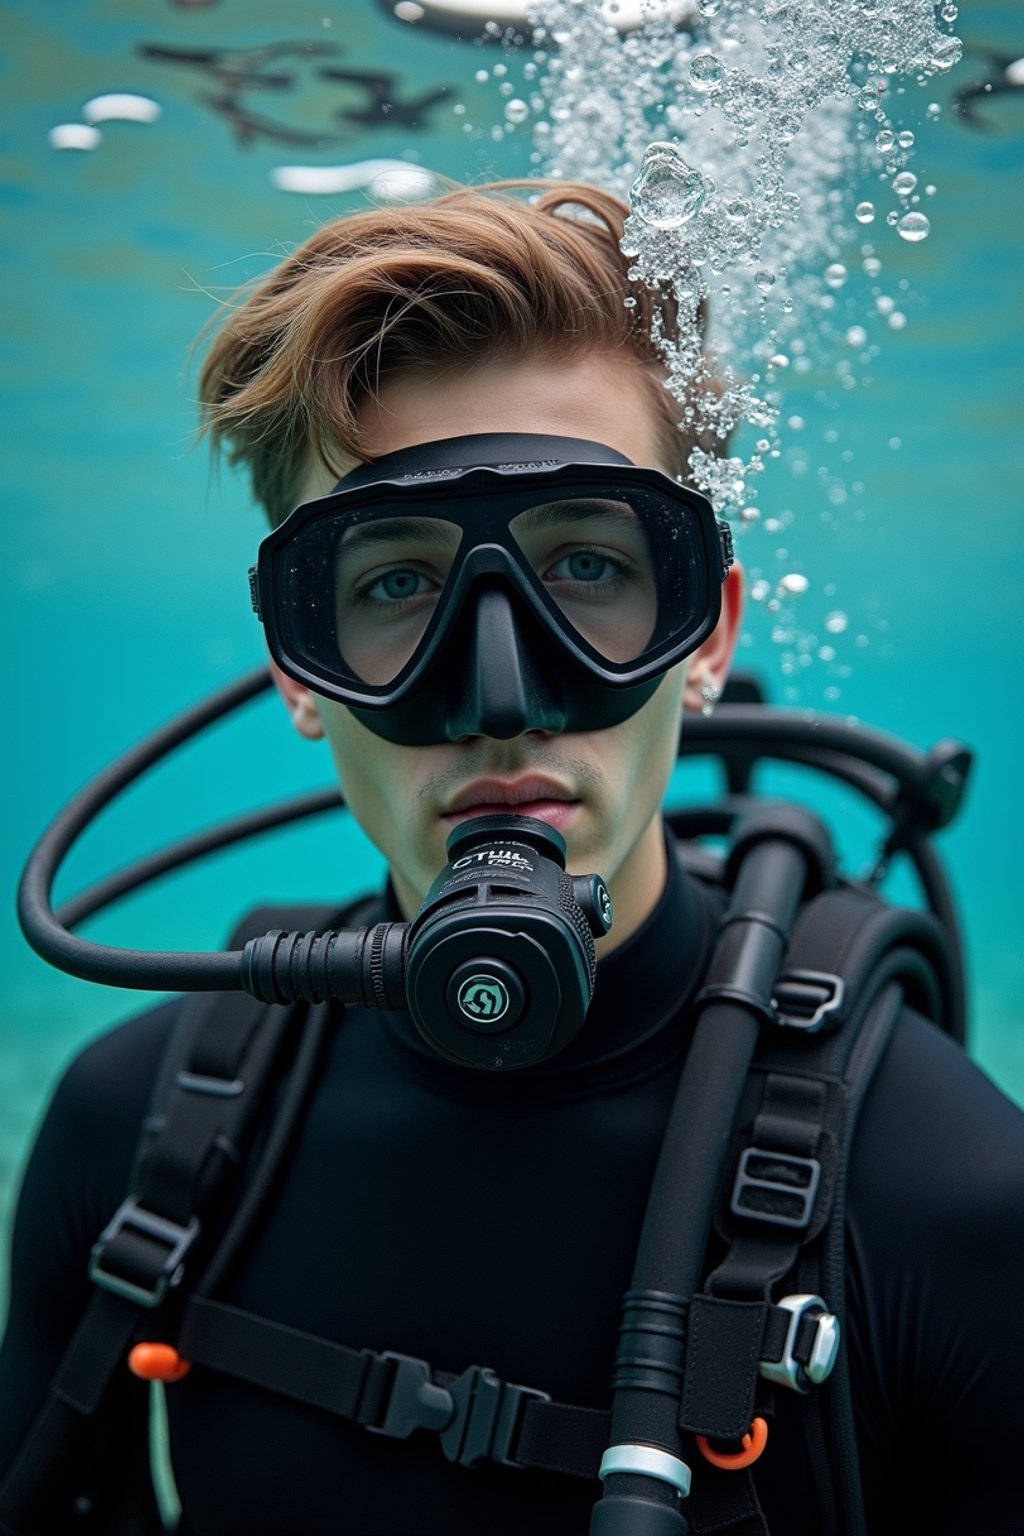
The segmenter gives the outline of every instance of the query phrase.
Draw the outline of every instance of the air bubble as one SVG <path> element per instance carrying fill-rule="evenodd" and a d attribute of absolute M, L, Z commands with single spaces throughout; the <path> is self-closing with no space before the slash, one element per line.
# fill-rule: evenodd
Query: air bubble
<path fill-rule="evenodd" d="M 909 130 L 904 130 L 899 133 L 897 139 L 899 147 L 905 150 L 909 150 L 915 144 L 915 136 L 913 132 Z"/>
<path fill-rule="evenodd" d="M 891 129 L 887 128 L 880 131 L 875 138 L 875 143 L 880 152 L 886 153 L 892 150 L 896 141 L 896 137 L 894 133 Z"/>
<path fill-rule="evenodd" d="M 710 93 L 718 90 L 722 83 L 723 70 L 719 59 L 712 53 L 697 54 L 691 61 L 689 68 L 690 82 L 697 91 L 704 93 Z"/>
<path fill-rule="evenodd" d="M 846 331 L 845 340 L 849 346 L 857 348 L 864 346 L 867 341 L 867 331 L 861 326 L 857 325 L 853 325 Z"/>
<path fill-rule="evenodd" d="M 893 188 L 897 195 L 904 198 L 910 196 L 917 186 L 917 178 L 915 174 L 909 171 L 903 171 L 894 177 L 892 184 Z"/>
<path fill-rule="evenodd" d="M 912 243 L 916 243 L 926 238 L 930 231 L 930 221 L 925 215 L 919 212 L 911 212 L 906 214 L 898 221 L 897 230 L 902 239 Z"/>
<path fill-rule="evenodd" d="M 874 221 L 876 211 L 873 203 L 869 201 L 861 201 L 855 208 L 854 215 L 857 221 L 862 224 L 868 224 Z"/>
<path fill-rule="evenodd" d="M 766 270 L 756 272 L 754 280 L 756 287 L 763 293 L 768 293 L 774 285 L 776 281 L 776 274 Z"/>
<path fill-rule="evenodd" d="M 529 108 L 526 102 L 518 98 L 513 98 L 506 102 L 504 109 L 504 116 L 508 122 L 517 125 L 525 121 L 529 115 Z"/>
<path fill-rule="evenodd" d="M 933 69 L 942 73 L 947 72 L 961 59 L 963 50 L 960 38 L 950 37 L 944 39 L 936 45 L 932 52 L 930 63 Z M 953 12 L 953 19 L 955 19 L 956 7 L 950 7 Z"/>
<path fill-rule="evenodd" d="M 804 574 L 795 572 L 782 577 L 778 585 L 781 590 L 792 595 L 800 595 L 806 593 L 809 587 L 809 580 Z"/>
<path fill-rule="evenodd" d="M 824 627 L 830 634 L 839 634 L 845 632 L 849 622 L 847 614 L 840 610 L 834 610 L 825 616 Z"/>
<path fill-rule="evenodd" d="M 826 267 L 824 275 L 826 284 L 833 289 L 841 288 L 846 283 L 849 274 L 847 268 L 842 263 L 836 262 Z"/>
<path fill-rule="evenodd" d="M 639 173 L 630 189 L 630 204 L 633 211 L 642 222 L 652 228 L 665 231 L 679 228 L 694 218 L 704 205 L 708 188 L 701 174 L 687 165 L 675 145 L 668 143 L 654 143 L 645 151 Z"/>
<path fill-rule="evenodd" d="M 736 222 L 746 221 L 752 212 L 752 205 L 748 200 L 741 198 L 733 198 L 725 203 L 723 211 L 728 218 Z"/>

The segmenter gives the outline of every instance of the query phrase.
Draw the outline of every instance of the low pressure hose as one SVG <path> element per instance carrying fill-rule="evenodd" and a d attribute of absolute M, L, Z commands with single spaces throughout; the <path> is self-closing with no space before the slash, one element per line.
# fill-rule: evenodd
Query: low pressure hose
<path fill-rule="evenodd" d="M 794 920 L 803 900 L 834 878 L 829 835 L 815 818 L 792 807 L 754 815 L 739 829 L 727 871 L 733 894 L 698 1003 L 701 1012 L 670 1116 L 650 1195 L 631 1284 L 627 1294 L 613 1385 L 612 1444 L 602 1463 L 603 1497 L 594 1508 L 590 1536 L 684 1536 L 688 1529 L 681 1506 L 691 1484 L 678 1423 L 684 1363 L 687 1304 L 699 1285 L 714 1204 L 739 1103 L 761 1024 L 773 1017 L 772 996 Z"/>

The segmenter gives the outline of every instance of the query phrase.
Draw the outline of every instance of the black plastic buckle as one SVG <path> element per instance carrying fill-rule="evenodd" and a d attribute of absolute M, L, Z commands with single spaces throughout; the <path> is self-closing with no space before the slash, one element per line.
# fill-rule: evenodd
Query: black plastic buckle
<path fill-rule="evenodd" d="M 810 1034 L 836 1027 L 841 1021 L 838 1014 L 843 1005 L 845 988 L 842 978 L 833 974 L 800 969 L 784 972 L 776 982 L 772 1001 L 776 1012 L 774 1021 L 776 1025 Z"/>
<path fill-rule="evenodd" d="M 134 1197 L 129 1197 L 121 1205 L 92 1248 L 88 1268 L 89 1278 L 100 1287 L 145 1307 L 156 1308 L 161 1304 L 168 1289 L 177 1285 L 182 1277 L 185 1257 L 200 1232 L 199 1220 L 193 1216 L 185 1227 L 149 1212 L 139 1205 Z M 155 1274 L 150 1288 L 120 1276 L 106 1267 L 104 1262 L 110 1257 L 110 1249 L 126 1228 L 141 1233 L 146 1238 L 167 1244 L 168 1251 Z"/>
<path fill-rule="evenodd" d="M 455 1411 L 451 1395 L 445 1388 L 431 1380 L 431 1368 L 426 1361 L 385 1350 L 376 1356 L 377 1360 L 392 1362 L 396 1365 L 382 1422 L 378 1425 L 363 1425 L 369 1432 L 401 1439 L 408 1438 L 416 1429 L 425 1428 L 440 1432 L 447 1426 Z"/>
<path fill-rule="evenodd" d="M 431 1380 L 431 1368 L 425 1361 L 393 1352 L 384 1352 L 376 1358 L 396 1363 L 388 1402 L 381 1424 L 367 1427 L 371 1432 L 404 1439 L 420 1428 L 437 1431 L 446 1459 L 468 1467 L 486 1460 L 509 1466 L 517 1465 L 511 1453 L 520 1426 L 523 1403 L 530 1398 L 550 1401 L 548 1394 L 522 1386 L 502 1382 L 490 1369 L 472 1365 L 446 1388 Z"/>
<path fill-rule="evenodd" d="M 821 1175 L 821 1165 L 818 1159 L 767 1151 L 757 1147 L 748 1147 L 741 1156 L 730 1204 L 733 1213 L 749 1220 L 801 1230 L 810 1226 Z"/>

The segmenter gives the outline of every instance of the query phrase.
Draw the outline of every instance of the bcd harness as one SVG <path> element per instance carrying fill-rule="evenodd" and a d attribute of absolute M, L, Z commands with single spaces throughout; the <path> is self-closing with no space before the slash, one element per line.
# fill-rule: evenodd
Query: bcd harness
<path fill-rule="evenodd" d="M 172 1358 L 221 1372 L 391 1437 L 433 1430 L 447 1459 L 470 1468 L 482 1460 L 594 1479 L 611 1436 L 611 1413 L 553 1402 L 541 1387 L 505 1383 L 481 1365 L 454 1375 L 405 1355 L 340 1346 L 216 1301 L 217 1284 L 258 1212 L 305 1103 L 332 1018 L 327 1005 L 268 1006 L 242 994 L 217 994 L 191 999 L 166 1051 L 136 1157 L 131 1192 L 95 1244 L 89 1270 L 97 1290 L 69 1346 L 36 1426 L 8 1477 L 0 1504 L 5 1531 L 36 1534 L 40 1494 L 100 1409 L 113 1379 L 138 1339 L 174 1339 Z M 744 1092 L 715 1212 L 715 1226 L 726 1253 L 695 1295 L 640 1288 L 627 1293 L 615 1375 L 643 1386 L 647 1340 L 665 1331 L 685 1338 L 685 1366 L 677 1387 L 679 1425 L 687 1436 L 700 1436 L 713 1461 L 699 1457 L 685 1512 L 693 1531 L 762 1536 L 767 1532 L 748 1462 L 752 1424 L 771 1420 L 777 1390 L 805 1394 L 804 1431 L 811 1448 L 823 1532 L 864 1533 L 847 1361 L 838 1344 L 844 1311 L 844 1185 L 856 1117 L 904 1001 L 942 1025 L 952 985 L 944 930 L 927 914 L 891 907 L 850 886 L 819 891 L 800 911 L 775 989 L 775 1016 L 761 1036 Z M 237 1177 L 276 1090 L 277 1110 L 225 1235 L 199 1272 L 195 1260 L 237 1189 Z M 277 923 L 343 926 L 359 918 L 350 910 L 255 913 L 232 942 Z M 726 921 L 699 1002 L 731 988 Z M 653 1360 L 647 1388 L 660 1389 Z M 693 1182 L 715 1171 L 690 1167 Z"/>
<path fill-rule="evenodd" d="M 740 706 L 734 723 L 697 722 L 726 767 L 730 795 L 718 805 L 667 818 L 679 837 L 733 836 L 725 861 L 685 842 L 679 854 L 691 876 L 724 884 L 729 898 L 697 1005 L 697 1023 L 668 1120 L 623 1317 L 613 1371 L 611 1412 L 553 1402 L 542 1384 L 507 1383 L 479 1364 L 454 1375 L 439 1362 L 339 1345 L 217 1301 L 217 1289 L 270 1195 L 274 1177 L 309 1100 L 337 1007 L 324 1003 L 268 1004 L 241 992 L 198 993 L 187 1002 L 165 1052 L 138 1145 L 128 1195 L 93 1247 L 89 1272 L 96 1289 L 51 1385 L 49 1396 L 0 1490 L 0 1536 L 68 1532 L 68 1506 L 54 1472 L 81 1462 L 129 1355 L 135 1374 L 170 1382 L 192 1367 L 215 1370 L 393 1439 L 432 1430 L 443 1456 L 467 1468 L 489 1462 L 604 1482 L 591 1533 L 602 1536 L 602 1510 L 619 1505 L 603 1529 L 653 1536 L 677 1530 L 679 1493 L 685 1493 L 685 1527 L 702 1536 L 768 1536 L 751 1468 L 763 1448 L 778 1392 L 798 1393 L 821 1532 L 866 1536 L 844 1328 L 845 1181 L 859 1112 L 902 1007 L 911 1006 L 962 1042 L 963 987 L 953 908 L 928 834 L 953 819 L 970 759 L 955 743 L 941 745 L 891 794 L 878 783 L 881 756 L 868 733 L 845 754 L 832 742 L 792 745 L 792 722 Z M 893 852 L 907 848 L 922 880 L 931 912 L 888 906 L 867 885 L 838 880 L 825 828 L 801 809 L 748 796 L 751 761 L 762 754 L 806 760 L 862 790 L 887 812 L 892 826 L 875 876 Z M 231 944 L 285 924 L 293 930 L 350 929 L 369 919 L 365 901 L 343 910 L 296 909 L 253 912 Z"/>

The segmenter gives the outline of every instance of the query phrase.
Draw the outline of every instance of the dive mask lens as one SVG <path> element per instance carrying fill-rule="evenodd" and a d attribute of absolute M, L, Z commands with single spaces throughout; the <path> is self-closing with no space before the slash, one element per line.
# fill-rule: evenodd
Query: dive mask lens
<path fill-rule="evenodd" d="M 278 641 L 286 655 L 313 677 L 361 693 L 388 689 L 415 659 L 434 623 L 464 534 L 456 523 L 384 507 L 371 516 L 329 511 L 302 526 L 279 552 L 275 570 L 275 613 Z"/>
<path fill-rule="evenodd" d="M 706 613 L 709 595 L 700 540 L 689 509 L 638 486 L 610 485 L 534 505 L 513 516 L 508 527 L 535 590 L 565 638 L 611 669 L 632 670 L 679 641 L 690 638 Z"/>

